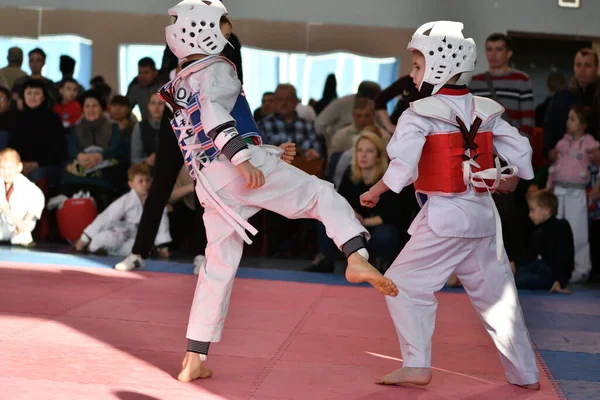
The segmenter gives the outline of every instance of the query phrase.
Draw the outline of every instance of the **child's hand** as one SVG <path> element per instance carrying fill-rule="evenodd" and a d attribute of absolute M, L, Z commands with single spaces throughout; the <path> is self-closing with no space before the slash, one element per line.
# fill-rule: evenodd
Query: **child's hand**
<path fill-rule="evenodd" d="M 551 163 L 553 163 L 558 159 L 559 151 L 558 149 L 554 148 L 555 149 L 550 150 L 548 154 L 548 161 Z"/>
<path fill-rule="evenodd" d="M 320 157 L 319 153 L 314 149 L 310 149 L 304 153 L 304 156 L 307 161 L 311 161 L 317 159 L 321 158 Z"/>
<path fill-rule="evenodd" d="M 531 184 L 528 188 L 526 194 L 526 198 L 529 198 L 530 196 L 538 191 L 539 191 L 539 187 L 537 185 L 533 184 Z"/>
<path fill-rule="evenodd" d="M 371 191 L 366 192 L 360 196 L 360 204 L 365 207 L 372 208 L 378 203 L 380 196 L 372 193 Z"/>
<path fill-rule="evenodd" d="M 284 150 L 284 154 L 280 158 L 285 162 L 289 164 L 293 164 L 292 163 L 296 154 L 296 147 L 295 143 L 287 142 L 282 144 L 278 147 Z"/>
<path fill-rule="evenodd" d="M 158 249 L 160 257 L 166 259 L 170 257 L 170 253 L 168 247 L 162 247 Z"/>
<path fill-rule="evenodd" d="M 75 251 L 77 252 L 81 252 L 85 249 L 86 245 L 82 240 L 77 240 L 77 242 L 75 244 Z"/>
<path fill-rule="evenodd" d="M 512 192 L 515 190 L 517 186 L 519 181 L 519 177 L 515 176 L 511 176 L 511 177 L 501 181 L 496 191 L 498 193 L 504 194 Z"/>
<path fill-rule="evenodd" d="M 255 167 L 248 161 L 244 161 L 244 162 L 238 165 L 237 168 L 240 174 L 244 177 L 246 184 L 245 186 L 250 189 L 254 189 L 259 188 L 264 185 L 265 181 L 264 175 L 260 170 Z"/>
<path fill-rule="evenodd" d="M 550 293 L 557 292 L 555 293 L 567 294 L 571 294 L 571 291 L 566 289 L 561 288 L 560 282 L 559 281 L 555 281 L 552 287 L 549 292 Z"/>

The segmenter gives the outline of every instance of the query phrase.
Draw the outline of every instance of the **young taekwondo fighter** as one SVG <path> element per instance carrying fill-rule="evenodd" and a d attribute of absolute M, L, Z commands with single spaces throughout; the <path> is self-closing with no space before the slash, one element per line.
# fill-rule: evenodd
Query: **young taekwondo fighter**
<path fill-rule="evenodd" d="M 364 206 L 374 206 L 383 192 L 390 190 L 398 193 L 406 186 L 414 182 L 422 208 L 410 227 L 411 239 L 386 273 L 398 286 L 399 296 L 385 299 L 398 332 L 404 367 L 378 380 L 380 384 L 394 384 L 409 383 L 425 385 L 431 381 L 431 339 L 434 329 L 437 302 L 434 293 L 442 288 L 452 272 L 457 274 L 497 348 L 509 382 L 530 389 L 540 389 L 537 362 L 522 314 L 509 261 L 503 248 L 500 220 L 490 193 L 514 191 L 519 178 L 533 179 L 531 160 L 532 151 L 527 139 L 522 137 L 517 130 L 501 119 L 504 108 L 492 100 L 472 96 L 466 87 L 455 85 L 461 73 L 473 71 L 476 59 L 476 45 L 472 39 L 465 39 L 462 34 L 463 23 L 439 21 L 425 24 L 417 30 L 408 46 L 413 54 L 413 68 L 411 75 L 418 89 L 428 97 L 414 102 L 402 116 L 387 149 L 391 162 L 382 180 L 360 197 Z M 510 165 L 501 169 L 498 158 L 494 159 L 494 152 Z"/>
<path fill-rule="evenodd" d="M 196 182 L 196 192 L 205 211 L 204 218 L 208 241 L 206 252 L 206 264 L 200 270 L 187 331 L 188 348 L 178 380 L 185 381 L 209 377 L 212 373 L 203 363 L 207 356 L 210 343 L 220 341 L 228 308 L 234 279 L 242 254 L 244 241 L 251 243 L 244 230 L 256 235 L 256 231 L 246 220 L 264 207 L 288 218 L 314 218 L 323 222 L 329 235 L 349 259 L 345 277 L 352 283 L 368 282 L 383 294 L 393 296 L 397 294 L 397 289 L 391 280 L 384 277 L 368 263 L 368 254 L 364 246 L 369 234 L 356 218 L 352 209 L 330 184 L 285 163 L 281 157 L 290 162 L 295 154 L 295 145 L 283 144 L 283 149 L 262 145 L 261 138 L 232 63 L 219 55 L 227 44 L 232 24 L 227 18 L 227 11 L 219 0 L 184 0 L 169 10 L 169 14 L 177 19 L 166 28 L 166 40 L 171 50 L 183 63 L 181 72 L 160 90 L 160 95 L 175 112 L 171 124 L 180 144 L 186 164 L 192 177 Z"/>

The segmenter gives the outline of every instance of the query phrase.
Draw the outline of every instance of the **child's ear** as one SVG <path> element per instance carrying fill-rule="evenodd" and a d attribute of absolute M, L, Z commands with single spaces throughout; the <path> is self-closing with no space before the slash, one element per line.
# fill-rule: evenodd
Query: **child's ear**
<path fill-rule="evenodd" d="M 133 189 L 133 184 L 131 180 L 128 180 L 128 185 L 130 189 Z"/>
<path fill-rule="evenodd" d="M 23 171 L 23 166 L 22 162 L 19 162 L 17 166 L 17 172 L 20 173 Z"/>

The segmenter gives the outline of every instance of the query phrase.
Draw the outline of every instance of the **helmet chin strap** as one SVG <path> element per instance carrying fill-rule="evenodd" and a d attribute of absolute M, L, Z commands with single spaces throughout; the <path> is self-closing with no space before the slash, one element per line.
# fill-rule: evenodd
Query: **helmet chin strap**
<path fill-rule="evenodd" d="M 419 91 L 421 94 L 421 95 L 426 97 L 431 96 L 432 93 L 435 86 L 427 82 L 423 81 L 419 90 Z"/>

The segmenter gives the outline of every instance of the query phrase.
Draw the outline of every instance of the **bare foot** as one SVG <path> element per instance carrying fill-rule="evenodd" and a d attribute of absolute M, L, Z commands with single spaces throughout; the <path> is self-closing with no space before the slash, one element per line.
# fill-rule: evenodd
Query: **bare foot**
<path fill-rule="evenodd" d="M 403 367 L 391 373 L 376 381 L 377 384 L 384 385 L 388 385 L 413 384 L 423 386 L 428 385 L 431 381 L 432 377 L 431 368 L 419 368 Z"/>
<path fill-rule="evenodd" d="M 212 374 L 212 370 L 202 365 L 199 354 L 191 352 L 187 352 L 185 357 L 182 363 L 182 370 L 179 374 L 177 379 L 182 382 L 190 382 L 194 380 L 199 379 L 209 378 Z"/>
<path fill-rule="evenodd" d="M 515 385 L 517 386 L 525 389 L 532 390 L 540 390 L 541 386 L 539 382 L 536 383 L 523 385 Z"/>
<path fill-rule="evenodd" d="M 348 281 L 356 284 L 366 282 L 370 284 L 383 294 L 394 297 L 398 295 L 398 290 L 395 284 L 389 279 L 385 277 L 364 258 L 357 251 L 348 258 L 348 264 L 345 275 Z"/>

